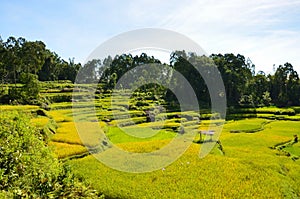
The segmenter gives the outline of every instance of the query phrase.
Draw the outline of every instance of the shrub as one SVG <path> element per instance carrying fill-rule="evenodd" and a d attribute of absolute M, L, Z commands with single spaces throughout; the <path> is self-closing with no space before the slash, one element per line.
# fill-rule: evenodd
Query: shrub
<path fill-rule="evenodd" d="M 68 166 L 63 165 L 57 160 L 49 149 L 42 140 L 42 136 L 37 129 L 29 125 L 29 118 L 24 114 L 16 112 L 10 112 L 8 111 L 0 113 L 0 188 L 2 192 L 0 196 L 4 198 L 68 198 L 87 197 L 92 198 L 100 196 L 96 191 L 92 190 L 84 185 L 83 182 L 74 176 Z"/>
<path fill-rule="evenodd" d="M 39 97 L 40 89 L 39 82 L 36 75 L 31 74 L 27 73 L 25 73 L 21 75 L 21 82 L 23 85 L 21 88 L 17 87 L 10 87 L 8 95 L 10 100 L 15 101 L 17 102 L 15 103 L 28 104 L 37 104 Z"/>

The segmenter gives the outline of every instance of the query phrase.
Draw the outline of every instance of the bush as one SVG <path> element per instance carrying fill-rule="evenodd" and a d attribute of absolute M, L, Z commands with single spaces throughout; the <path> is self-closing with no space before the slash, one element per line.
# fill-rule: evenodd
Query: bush
<path fill-rule="evenodd" d="M 20 86 L 14 86 L 9 88 L 8 93 L 8 97 L 9 101 L 14 103 L 15 104 L 37 104 L 39 100 L 40 87 L 39 82 L 36 75 L 31 74 L 27 73 L 23 73 L 20 78 L 22 84 L 21 88 Z"/>
<path fill-rule="evenodd" d="M 67 166 L 61 164 L 41 139 L 44 139 L 37 129 L 29 125 L 29 118 L 24 114 L 16 112 L 9 112 L 7 111 L 0 113 L 0 189 L 2 190 L 1 197 L 14 198 L 68 198 L 87 197 L 92 198 L 100 196 L 97 192 L 85 186 L 79 179 L 75 177 Z"/>

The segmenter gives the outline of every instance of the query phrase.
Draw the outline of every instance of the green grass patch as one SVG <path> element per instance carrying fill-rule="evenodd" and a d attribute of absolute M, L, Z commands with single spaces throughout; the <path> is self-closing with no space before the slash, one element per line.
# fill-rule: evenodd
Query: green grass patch
<path fill-rule="evenodd" d="M 126 127 L 122 128 L 116 127 L 109 127 L 106 133 L 106 135 L 112 143 L 117 143 L 136 142 L 151 141 L 156 140 L 160 140 L 171 139 L 175 137 L 176 133 L 162 129 L 160 130 L 154 130 L 150 128 L 140 127 Z M 130 132 L 130 135 L 127 133 L 126 132 Z"/>
<path fill-rule="evenodd" d="M 293 155 L 300 157 L 300 144 L 299 142 L 293 145 L 291 145 L 283 149 Z"/>
<path fill-rule="evenodd" d="M 231 132 L 237 133 L 240 132 L 255 132 L 261 130 L 263 130 L 263 125 L 265 125 L 268 121 L 269 120 L 261 119 L 247 119 L 243 120 L 240 120 L 230 123 L 229 124 L 225 126 L 225 128 L 229 128 Z"/>

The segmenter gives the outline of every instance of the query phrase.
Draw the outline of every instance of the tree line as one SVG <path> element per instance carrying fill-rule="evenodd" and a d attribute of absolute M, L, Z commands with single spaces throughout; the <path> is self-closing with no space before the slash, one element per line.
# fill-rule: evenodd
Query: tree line
<path fill-rule="evenodd" d="M 239 107 L 255 107 L 268 106 L 272 105 L 281 107 L 286 106 L 296 106 L 300 105 L 300 84 L 299 77 L 297 72 L 289 62 L 279 65 L 273 74 L 266 74 L 262 71 L 255 72 L 255 65 L 240 54 L 235 55 L 231 53 L 225 54 L 213 54 L 208 57 L 203 55 L 200 56 L 195 53 L 187 53 L 184 51 L 175 51 L 170 56 L 170 71 L 156 71 L 146 70 L 142 72 L 142 76 L 139 81 L 134 83 L 142 85 L 145 81 L 145 77 L 151 76 L 170 81 L 174 87 L 184 86 L 172 77 L 172 69 L 177 71 L 185 77 L 193 88 L 197 96 L 199 102 L 201 107 L 210 107 L 210 101 L 209 90 L 204 80 L 197 70 L 203 71 L 204 74 L 213 74 L 211 71 L 217 68 L 223 80 L 226 92 L 227 102 L 228 106 Z M 108 89 L 112 89 L 119 80 L 121 76 L 135 67 L 141 64 L 160 64 L 161 62 L 153 57 L 150 57 L 143 53 L 141 56 L 134 56 L 127 54 L 117 56 L 113 59 L 109 58 L 104 60 L 106 67 L 96 67 L 94 64 L 94 70 L 98 71 L 100 77 L 100 81 L 105 84 Z M 172 92 L 155 84 L 155 91 L 160 89 L 168 100 L 176 100 L 176 96 Z M 88 63 L 95 62 L 95 59 Z M 102 61 L 98 60 L 98 64 Z"/>
<path fill-rule="evenodd" d="M 144 53 L 134 56 L 130 54 L 117 55 L 113 58 L 109 56 L 103 60 L 98 59 L 90 60 L 85 64 L 75 63 L 74 59 L 65 60 L 61 58 L 54 52 L 50 51 L 42 41 L 28 41 L 23 38 L 19 38 L 9 37 L 5 42 L 0 38 L 0 76 L 3 90 L 3 84 L 14 84 L 21 83 L 28 86 L 23 87 L 28 94 L 36 93 L 33 88 L 41 81 L 69 80 L 75 83 L 77 74 L 79 76 L 76 83 L 101 83 L 103 92 L 111 90 L 125 73 L 130 71 L 134 78 L 138 80 L 130 83 L 143 85 L 139 90 L 158 92 L 163 95 L 168 100 L 176 100 L 176 97 L 167 89 L 162 86 L 151 84 L 145 85 L 148 77 L 158 78 L 170 83 L 175 87 L 183 86 L 176 79 L 173 70 L 177 71 L 185 77 L 193 88 L 197 96 L 200 106 L 206 107 L 210 107 L 210 101 L 209 92 L 204 80 L 196 69 L 203 71 L 209 75 L 211 70 L 217 68 L 223 80 L 226 92 L 228 106 L 256 107 L 273 105 L 278 106 L 287 106 L 300 105 L 300 83 L 298 73 L 293 68 L 292 64 L 286 63 L 279 65 L 273 74 L 266 74 L 262 71 L 255 73 L 255 65 L 250 62 L 244 56 L 239 54 L 235 55 L 230 53 L 226 54 L 213 54 L 209 56 L 198 55 L 192 52 L 178 51 L 174 51 L 170 56 L 170 63 L 162 70 L 156 68 L 152 70 L 144 70 L 136 73 L 135 67 L 140 65 L 151 64 L 161 64 L 160 60 L 148 55 Z M 124 88 L 130 86 L 123 84 Z M 13 88 L 11 94 L 13 95 L 14 91 Z M 32 99 L 37 96 L 31 96 Z"/>
<path fill-rule="evenodd" d="M 54 52 L 50 51 L 42 41 L 27 41 L 24 37 L 16 38 L 11 36 L 4 42 L 0 36 L 0 76 L 2 83 L 21 83 L 21 74 L 25 73 L 32 74 L 36 75 L 40 81 L 70 80 L 74 82 L 77 73 L 81 66 L 81 63 L 75 63 L 73 58 L 66 61 L 60 57 Z"/>

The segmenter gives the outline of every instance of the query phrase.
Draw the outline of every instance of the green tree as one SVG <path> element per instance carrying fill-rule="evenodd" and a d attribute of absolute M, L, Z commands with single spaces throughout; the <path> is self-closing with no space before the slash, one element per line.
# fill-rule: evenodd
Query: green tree
<path fill-rule="evenodd" d="M 9 92 L 9 97 L 10 101 L 12 101 L 23 104 L 34 104 L 38 103 L 39 97 L 40 88 L 39 86 L 39 82 L 36 75 L 29 73 L 24 73 L 20 75 L 20 80 L 23 85 L 21 88 L 17 87 L 10 87 Z"/>
<path fill-rule="evenodd" d="M 33 42 L 29 41 L 25 41 L 21 47 L 19 55 L 21 60 L 21 64 L 22 72 L 37 74 L 41 69 L 45 61 L 46 55 L 46 45 L 41 41 L 37 41 Z"/>
<path fill-rule="evenodd" d="M 284 65 L 280 65 L 277 69 L 275 73 L 271 78 L 272 83 L 271 86 L 271 97 L 276 105 L 281 106 L 294 105 L 298 105 L 299 103 L 299 78 L 297 73 L 293 68 L 293 66 L 289 63 L 285 63 Z"/>
<path fill-rule="evenodd" d="M 58 73 L 57 75 L 56 69 L 55 56 L 57 55 L 50 53 L 52 52 L 48 51 L 46 53 L 46 57 L 44 63 L 41 68 L 41 69 L 38 74 L 39 80 L 42 81 L 52 81 L 57 80 Z"/>
<path fill-rule="evenodd" d="M 251 95 L 253 98 L 253 102 L 255 106 L 262 106 L 266 105 L 264 103 L 263 97 L 265 93 L 269 91 L 270 84 L 270 80 L 267 78 L 263 72 L 259 72 L 257 75 L 253 76 L 253 78 L 248 81 L 247 86 L 247 94 Z"/>
<path fill-rule="evenodd" d="M 109 84 L 110 81 L 114 79 L 114 76 L 117 77 L 114 81 L 116 82 L 127 72 L 131 70 L 131 74 L 133 75 L 134 79 L 139 79 L 139 73 L 135 73 L 134 67 L 150 64 L 158 64 L 162 63 L 157 59 L 156 60 L 153 56 L 149 56 L 145 53 L 143 53 L 139 56 L 137 55 L 133 57 L 131 54 L 124 54 L 115 56 L 115 58 L 111 61 L 110 59 L 106 59 L 100 70 L 98 70 L 100 74 L 101 72 L 100 82 L 106 84 L 105 88 L 106 90 L 111 89 L 113 88 L 113 84 Z M 128 88 L 132 85 L 124 85 L 123 84 L 124 88 Z M 157 75 L 155 76 L 159 75 L 161 74 L 155 74 Z"/>
<path fill-rule="evenodd" d="M 56 68 L 58 72 L 58 76 L 57 74 L 59 80 L 69 80 L 73 82 L 75 82 L 75 79 L 77 74 L 81 67 L 81 65 L 80 63 L 78 64 L 75 63 L 74 58 L 73 59 L 69 59 L 69 62 L 63 61 L 65 60 L 60 60 L 60 63 L 56 64 Z"/>
<path fill-rule="evenodd" d="M 22 100 L 26 103 L 31 103 L 37 100 L 38 100 L 40 91 L 39 81 L 38 80 L 38 76 L 30 73 L 23 73 L 20 78 L 22 83 L 24 84 L 22 88 L 21 87 L 21 92 Z"/>
<path fill-rule="evenodd" d="M 272 101 L 272 99 L 270 95 L 270 92 L 266 91 L 265 91 L 262 96 L 262 105 L 266 106 L 270 106 Z"/>
<path fill-rule="evenodd" d="M 5 80 L 7 77 L 9 73 L 9 72 L 5 66 L 5 59 L 4 61 L 5 57 L 6 49 L 5 49 L 3 41 L 1 37 L 0 38 L 0 71 L 1 85 L 0 96 L 4 94 L 4 86 Z"/>
<path fill-rule="evenodd" d="M 79 79 L 77 80 L 81 83 L 93 83 L 97 82 L 98 78 L 97 69 L 99 73 L 99 71 L 98 68 L 101 67 L 101 60 L 99 59 L 94 59 L 89 61 L 85 64 L 83 66 L 80 70 L 79 73 Z"/>
<path fill-rule="evenodd" d="M 9 72 L 9 77 L 15 85 L 17 83 L 21 69 L 21 58 L 20 53 L 23 43 L 24 45 L 25 40 L 26 39 L 22 38 L 17 39 L 13 37 L 9 37 L 5 43 L 4 41 L 4 47 L 5 49 L 4 54 L 4 58 L 5 66 L 4 66 Z"/>
<path fill-rule="evenodd" d="M 212 54 L 211 57 L 213 59 L 219 70 L 223 79 L 224 85 L 226 89 L 226 93 L 228 105 L 234 105 L 232 106 L 238 105 L 238 103 L 242 95 L 243 96 L 247 91 L 247 83 L 251 80 L 252 76 L 252 72 L 251 70 L 245 61 L 245 57 L 243 55 L 237 54 L 238 55 L 230 54 L 224 54 L 226 55 L 218 54 Z"/>
<path fill-rule="evenodd" d="M 215 77 L 212 75 L 214 74 L 212 70 L 214 70 L 215 66 L 213 62 L 209 57 L 204 56 L 199 56 L 194 53 L 188 53 L 187 55 L 185 51 L 176 51 L 171 54 L 170 59 L 171 67 L 185 77 L 185 79 L 189 82 L 197 96 L 200 106 L 205 107 L 210 107 L 210 98 L 208 88 L 205 81 L 213 82 Z M 185 85 L 179 82 L 173 78 L 172 84 L 176 84 L 176 87 L 182 90 L 186 90 Z M 167 98 L 169 99 L 172 94 L 169 90 Z M 172 100 L 175 100 L 174 95 Z"/>

